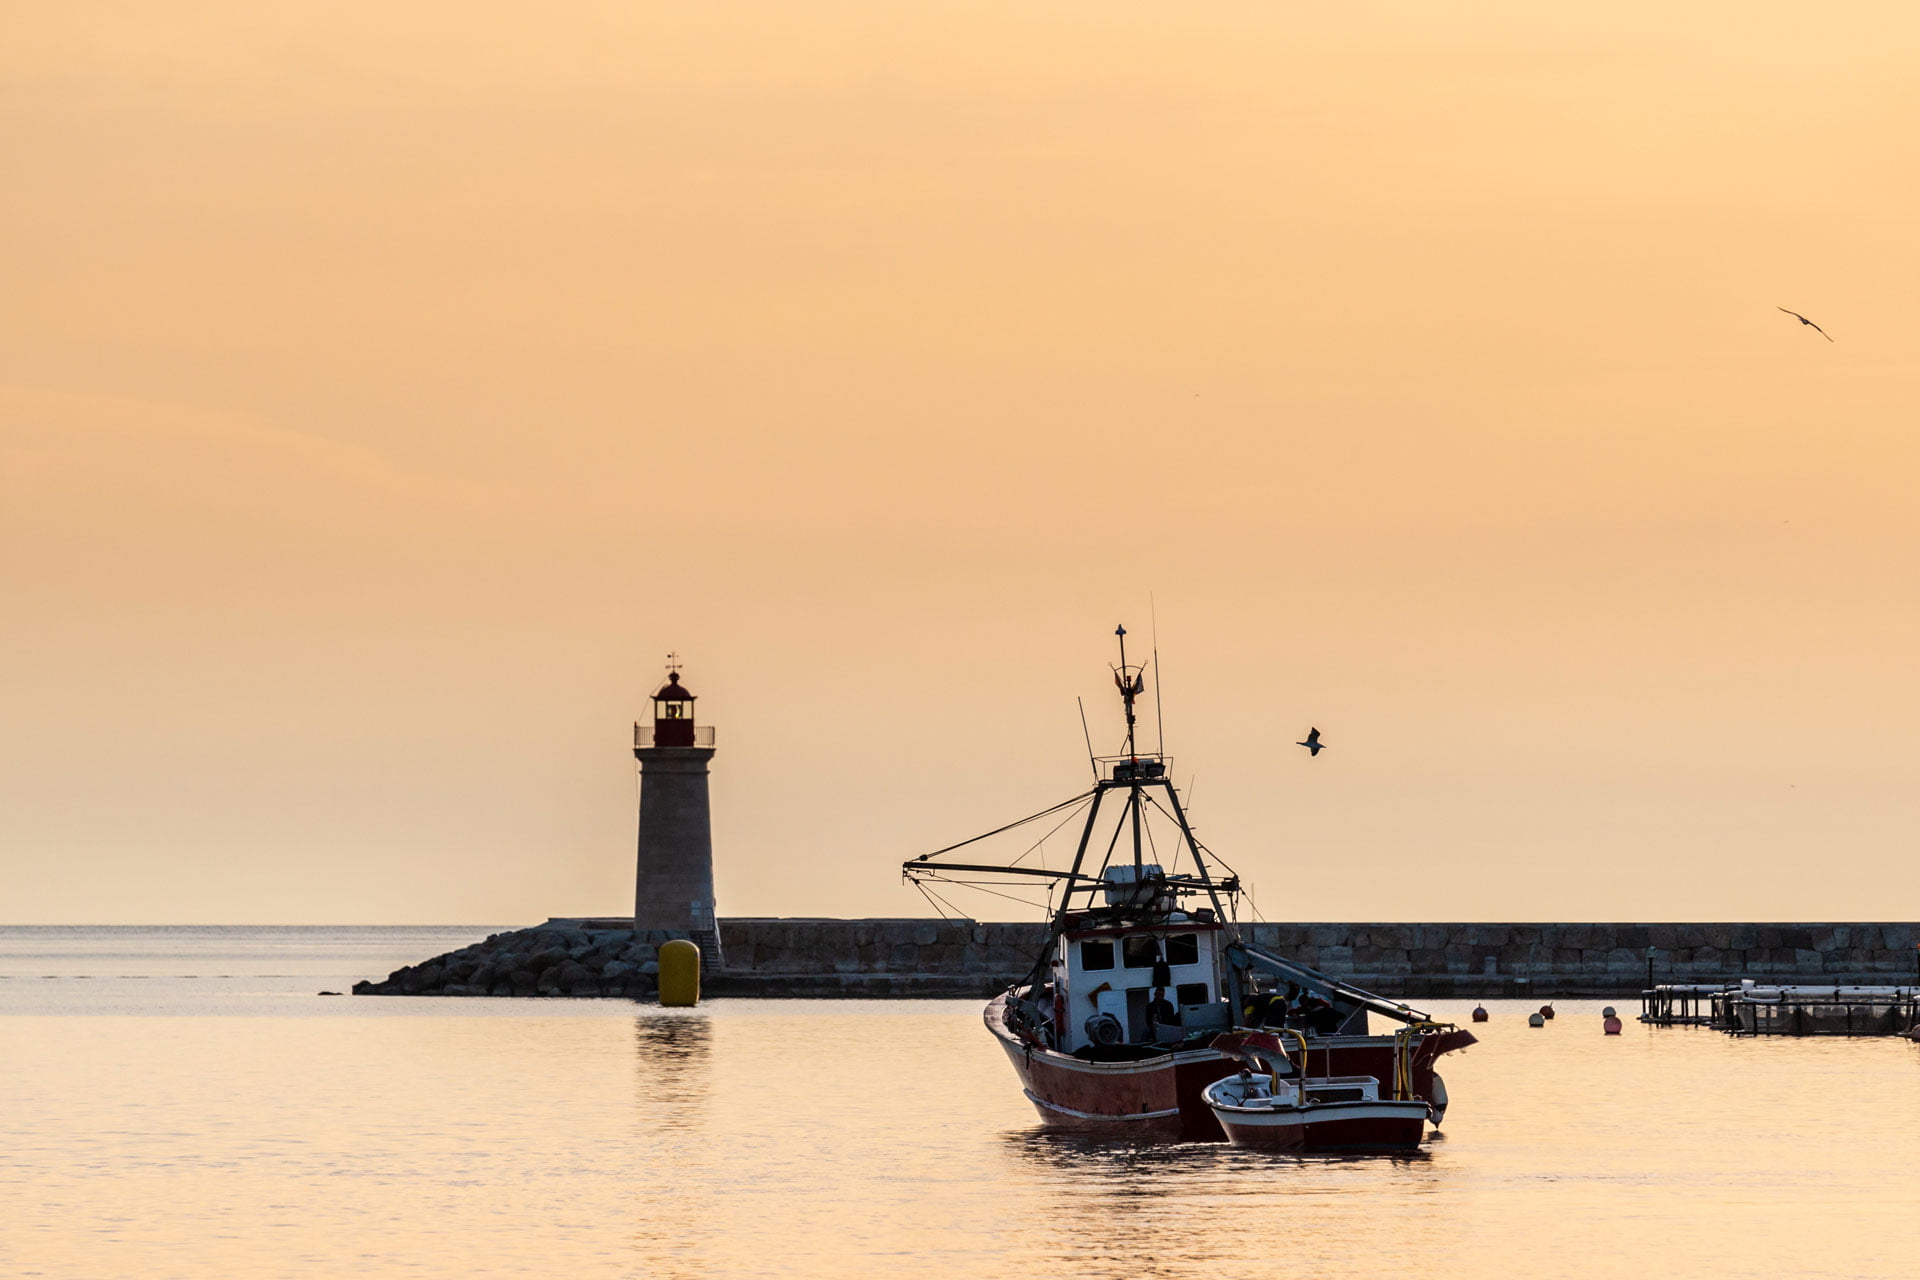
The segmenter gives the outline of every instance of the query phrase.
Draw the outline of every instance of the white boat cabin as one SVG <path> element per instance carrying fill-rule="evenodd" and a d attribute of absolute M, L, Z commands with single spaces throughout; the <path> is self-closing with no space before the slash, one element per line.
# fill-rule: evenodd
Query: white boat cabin
<path fill-rule="evenodd" d="M 1210 1086 L 1206 1092 L 1209 1103 L 1230 1107 L 1275 1109 L 1379 1102 L 1379 1081 L 1376 1077 L 1359 1075 L 1299 1078 L 1254 1073 L 1244 1070 Z"/>
<path fill-rule="evenodd" d="M 1200 1032 L 1226 1030 L 1233 1024 L 1232 1009 L 1223 981 L 1224 926 L 1218 922 L 1169 910 L 1141 923 L 1088 920 L 1087 927 L 1063 931 L 1053 961 L 1055 1046 L 1068 1054 L 1084 1048 L 1109 1049 L 1125 1045 L 1172 1045 Z M 1117 885 L 1106 891 L 1110 903 L 1123 902 L 1132 891 L 1133 867 L 1110 868 L 1106 876 Z M 1158 867 L 1145 867 L 1140 870 L 1157 877 Z"/>

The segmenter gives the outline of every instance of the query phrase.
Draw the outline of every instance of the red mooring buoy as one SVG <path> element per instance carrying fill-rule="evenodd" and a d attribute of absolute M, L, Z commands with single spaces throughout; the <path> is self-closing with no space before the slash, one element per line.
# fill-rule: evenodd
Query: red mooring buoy
<path fill-rule="evenodd" d="M 1488 1010 L 1483 1006 L 1477 1005 L 1471 1013 L 1471 1020 L 1476 1023 L 1488 1022 L 1490 1016 Z"/>
<path fill-rule="evenodd" d="M 1550 1003 L 1541 1006 L 1539 1012 L 1543 1019 L 1551 1020 L 1556 1016 Z"/>

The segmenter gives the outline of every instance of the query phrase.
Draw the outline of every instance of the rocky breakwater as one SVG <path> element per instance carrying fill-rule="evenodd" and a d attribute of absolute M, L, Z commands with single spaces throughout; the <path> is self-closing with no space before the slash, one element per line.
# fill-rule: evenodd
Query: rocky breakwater
<path fill-rule="evenodd" d="M 491 935 L 485 940 L 398 970 L 380 982 L 364 981 L 353 984 L 354 995 L 486 996 L 501 997 L 654 997 L 657 987 L 657 948 L 666 941 L 687 936 L 675 932 L 558 927 L 548 925 Z"/>

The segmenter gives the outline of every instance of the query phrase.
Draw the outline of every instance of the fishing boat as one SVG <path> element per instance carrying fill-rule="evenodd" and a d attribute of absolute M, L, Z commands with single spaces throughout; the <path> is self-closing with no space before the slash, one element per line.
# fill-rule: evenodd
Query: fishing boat
<path fill-rule="evenodd" d="M 1306 1152 L 1404 1152 L 1416 1150 L 1425 1137 L 1427 1123 L 1441 1107 L 1411 1096 L 1404 1052 L 1397 1058 L 1392 1097 L 1381 1097 L 1382 1081 L 1372 1075 L 1309 1075 L 1311 1051 L 1304 1034 L 1290 1030 L 1275 1032 L 1250 1032 L 1216 1038 L 1216 1046 L 1243 1062 L 1238 1072 L 1211 1083 L 1202 1095 L 1232 1145 Z M 1286 1047 L 1288 1037 L 1298 1041 L 1298 1059 Z M 1403 1046 L 1411 1034 L 1401 1032 Z M 1444 1088 L 1435 1076 L 1436 1092 Z"/>
<path fill-rule="evenodd" d="M 1124 746 L 1116 756 L 1088 752 L 1094 775 L 1091 789 L 1018 821 L 905 862 L 904 876 L 925 891 L 940 884 L 1045 886 L 1049 936 L 1030 973 L 987 1004 L 983 1017 L 1045 1127 L 1114 1136 L 1219 1141 L 1228 1136 L 1203 1095 L 1207 1086 L 1238 1071 L 1234 1032 L 1283 1026 L 1300 1032 L 1324 1076 L 1402 1080 L 1406 1097 L 1429 1105 L 1444 1091 L 1433 1065 L 1441 1054 L 1475 1043 L 1473 1035 L 1248 941 L 1238 925 L 1239 877 L 1195 837 L 1161 742 L 1149 753 L 1138 743 L 1138 702 L 1145 695 L 1148 664 L 1129 664 L 1123 626 L 1113 673 L 1125 720 Z M 960 861 L 961 851 L 1051 818 L 1055 835 L 1081 819 L 1067 866 L 1046 866 L 1046 834 L 1017 857 L 1000 863 Z M 1399 1030 L 1378 1034 L 1374 1018 Z"/>

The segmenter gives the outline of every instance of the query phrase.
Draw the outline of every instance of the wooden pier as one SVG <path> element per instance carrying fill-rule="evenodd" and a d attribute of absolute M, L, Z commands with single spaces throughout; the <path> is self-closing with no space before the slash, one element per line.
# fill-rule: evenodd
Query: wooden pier
<path fill-rule="evenodd" d="M 1641 992 L 1642 1010 L 1639 1021 L 1653 1025 L 1714 1025 L 1717 1019 L 1716 1000 L 1723 993 L 1739 990 L 1738 984 L 1719 983 L 1715 984 L 1663 984 Z"/>
<path fill-rule="evenodd" d="M 1675 984 L 1653 987 L 1643 992 L 1640 1021 L 1653 1025 L 1703 1025 L 1738 1036 L 1777 1035 L 1800 1036 L 1910 1036 L 1920 1027 L 1920 985 L 1890 986 L 1840 985 L 1760 985 L 1749 981 L 1734 985 Z"/>

